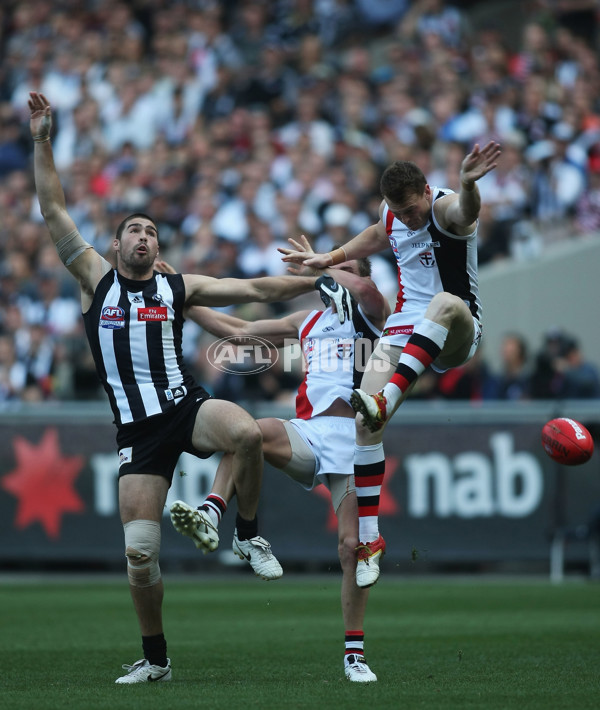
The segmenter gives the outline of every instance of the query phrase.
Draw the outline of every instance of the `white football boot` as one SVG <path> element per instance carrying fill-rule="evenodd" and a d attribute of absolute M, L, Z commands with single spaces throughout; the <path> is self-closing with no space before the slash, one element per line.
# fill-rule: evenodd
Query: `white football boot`
<path fill-rule="evenodd" d="M 122 668 L 127 671 L 126 675 L 118 678 L 115 682 L 117 684 L 130 684 L 148 682 L 161 682 L 170 681 L 172 678 L 171 666 L 170 659 L 167 659 L 167 666 L 165 667 L 150 664 L 146 658 L 136 661 L 133 665 L 123 664 Z"/>
<path fill-rule="evenodd" d="M 238 540 L 237 530 L 235 530 L 232 548 L 234 553 L 241 559 L 246 559 L 249 563 L 257 576 L 264 580 L 274 580 L 280 578 L 283 573 L 281 565 L 271 551 L 271 547 L 267 540 L 259 536 L 256 536 L 247 540 Z"/>
<path fill-rule="evenodd" d="M 177 532 L 191 538 L 197 548 L 202 550 L 204 554 L 214 551 L 218 548 L 219 538 L 216 526 L 214 526 L 209 517 L 204 511 L 196 509 L 182 501 L 178 500 L 173 503 L 170 508 L 170 515 L 173 525 Z"/>
<path fill-rule="evenodd" d="M 381 535 L 374 541 L 362 543 L 356 548 L 357 554 L 356 581 L 358 587 L 367 588 L 374 585 L 377 581 L 380 575 L 380 561 L 385 553 L 386 547 L 386 543 Z"/>
<path fill-rule="evenodd" d="M 344 660 L 345 674 L 347 679 L 353 682 L 372 682 L 377 681 L 377 677 L 370 669 L 363 655 L 357 654 L 347 654 Z"/>

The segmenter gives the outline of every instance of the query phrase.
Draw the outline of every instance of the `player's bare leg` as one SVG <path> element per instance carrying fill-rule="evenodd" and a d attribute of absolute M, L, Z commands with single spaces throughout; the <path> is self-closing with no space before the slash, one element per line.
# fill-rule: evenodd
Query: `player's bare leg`
<path fill-rule="evenodd" d="M 357 507 L 356 494 L 349 494 L 341 502 L 336 512 L 338 519 L 338 550 L 342 573 L 341 596 L 342 612 L 346 637 L 346 650 L 344 662 L 345 677 L 354 682 L 369 682 L 376 681 L 377 677 L 370 669 L 365 659 L 364 652 L 364 620 L 369 593 L 369 589 L 362 589 L 357 586 L 355 577 L 357 564 L 355 551 L 358 544 Z"/>
<path fill-rule="evenodd" d="M 378 581 L 380 570 L 380 562 L 385 552 L 385 541 L 379 532 L 378 517 L 380 495 L 385 472 L 385 456 L 382 442 L 384 427 L 371 431 L 364 423 L 364 416 L 357 412 L 355 423 L 356 440 L 355 447 L 355 482 L 358 507 L 359 533 L 359 542 L 357 549 L 356 584 L 362 588 L 373 586 Z M 361 389 L 369 394 L 374 393 L 381 389 L 394 371 L 401 349 L 397 348 L 384 348 L 380 344 L 369 360 L 361 382 Z"/>
<path fill-rule="evenodd" d="M 162 607 L 164 588 L 158 561 L 160 549 L 160 527 L 169 484 L 167 479 L 159 475 L 129 474 L 119 478 L 119 509 L 125 532 L 127 567 L 131 594 L 141 633 L 145 657 L 132 665 L 123 665 L 127 673 L 115 681 L 119 684 L 128 684 L 152 681 L 171 681 L 171 666 L 166 654 L 166 643 L 163 632 Z"/>
<path fill-rule="evenodd" d="M 198 412 L 194 429 L 193 440 L 196 447 L 202 451 L 219 450 L 225 453 L 220 464 L 222 475 L 229 477 L 235 489 L 238 509 L 233 545 L 233 549 L 236 555 L 248 561 L 256 575 L 266 580 L 277 579 L 282 576 L 282 568 L 273 554 L 269 543 L 258 534 L 258 523 L 256 517 L 262 479 L 263 459 L 263 437 L 257 422 L 243 409 L 232 403 L 219 400 L 207 400 Z"/>

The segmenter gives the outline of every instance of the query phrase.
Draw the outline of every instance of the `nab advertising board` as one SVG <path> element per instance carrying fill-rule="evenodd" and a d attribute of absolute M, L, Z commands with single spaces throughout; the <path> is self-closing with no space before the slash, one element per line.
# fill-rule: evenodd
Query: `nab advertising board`
<path fill-rule="evenodd" d="M 402 569 L 418 560 L 432 564 L 548 562 L 551 536 L 559 527 L 584 525 L 600 505 L 600 459 L 598 450 L 587 464 L 575 467 L 560 466 L 548 458 L 540 443 L 541 428 L 546 420 L 562 414 L 581 420 L 595 433 L 600 420 L 598 409 L 557 411 L 555 406 L 506 408 L 428 405 L 407 402 L 397 414 L 385 433 L 386 473 L 380 502 L 380 529 L 388 544 L 384 567 Z M 0 564 L 5 568 L 64 563 L 81 568 L 124 565 L 123 538 L 118 509 L 118 458 L 115 442 L 115 430 L 107 410 L 71 406 L 49 410 L 39 408 L 0 415 Z M 328 491 L 321 485 L 308 493 L 281 473 L 266 465 L 259 513 L 260 529 L 284 564 L 337 564 L 337 524 Z M 175 533 L 168 518 L 168 503 L 179 498 L 198 506 L 209 491 L 220 457 L 200 459 L 185 453 L 176 467 L 164 519 L 161 564 L 199 561 L 211 569 L 231 562 L 230 544 L 235 516 L 234 501 L 221 525 L 221 547 L 213 556 L 200 556 L 191 542 Z M 585 548 L 573 548 L 572 555 L 585 559 Z M 273 412 L 255 411 L 256 416 L 273 416 Z M 277 412 L 276 416 L 290 416 L 292 412 Z"/>

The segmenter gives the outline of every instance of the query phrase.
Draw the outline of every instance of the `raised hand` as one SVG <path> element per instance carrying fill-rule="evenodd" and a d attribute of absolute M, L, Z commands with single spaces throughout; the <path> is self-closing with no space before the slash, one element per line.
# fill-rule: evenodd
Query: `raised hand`
<path fill-rule="evenodd" d="M 302 260 L 298 255 L 298 260 L 290 261 L 284 257 L 281 259 L 291 264 L 286 271 L 296 275 L 308 275 L 306 274 L 317 275 L 322 269 L 305 264 L 306 259 L 316 255 L 309 241 L 305 235 L 301 235 L 298 240 L 291 238 L 287 241 L 292 245 L 293 249 L 281 248 L 277 248 L 280 253 L 288 254 L 303 255 Z"/>
<path fill-rule="evenodd" d="M 315 253 L 309 241 L 304 234 L 299 236 L 299 242 L 292 238 L 289 238 L 288 241 L 297 251 L 304 251 L 305 253 L 314 255 Z"/>
<path fill-rule="evenodd" d="M 30 131 L 35 142 L 43 142 L 49 139 L 52 126 L 52 117 L 50 103 L 43 94 L 36 92 L 30 92 L 28 101 L 28 105 L 30 110 Z"/>
<path fill-rule="evenodd" d="M 480 150 L 479 144 L 475 144 L 472 150 L 464 159 L 461 166 L 460 176 L 461 182 L 468 184 L 473 183 L 482 177 L 496 167 L 498 159 L 501 153 L 501 145 L 495 141 L 491 141 Z"/>
<path fill-rule="evenodd" d="M 298 241 L 290 237 L 288 241 L 293 248 L 277 247 L 278 251 L 283 254 L 282 261 L 293 264 L 310 267 L 317 270 L 326 268 L 331 265 L 332 261 L 330 253 L 320 254 L 314 252 L 310 244 L 305 236 L 301 235 Z"/>

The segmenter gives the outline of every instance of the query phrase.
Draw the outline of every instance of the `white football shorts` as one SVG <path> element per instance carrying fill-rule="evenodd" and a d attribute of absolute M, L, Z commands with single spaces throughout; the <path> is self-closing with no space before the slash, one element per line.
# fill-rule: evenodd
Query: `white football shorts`
<path fill-rule="evenodd" d="M 338 508 L 344 497 L 355 490 L 354 475 L 355 419 L 350 417 L 326 416 L 317 416 L 307 420 L 303 419 L 282 420 L 292 447 L 292 459 L 282 471 L 309 491 L 321 482 L 331 491 L 334 510 Z"/>

